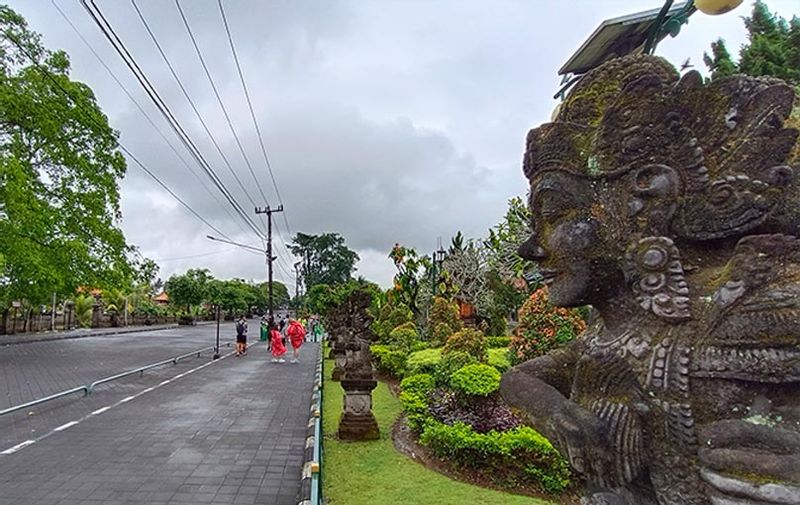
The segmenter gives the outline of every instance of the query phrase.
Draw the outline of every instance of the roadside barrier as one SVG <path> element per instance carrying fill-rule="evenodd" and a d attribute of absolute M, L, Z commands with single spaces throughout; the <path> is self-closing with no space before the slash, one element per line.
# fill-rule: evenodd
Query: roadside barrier
<path fill-rule="evenodd" d="M 176 365 L 180 360 L 193 356 L 199 357 L 201 353 L 208 351 L 214 351 L 215 347 L 211 346 L 180 355 L 160 362 L 141 367 L 97 380 L 91 383 L 73 388 L 22 404 L 10 407 L 0 411 L 0 416 L 35 406 L 53 400 L 83 391 L 85 397 L 91 394 L 96 386 L 139 373 L 141 377 L 146 370 L 170 364 Z M 225 343 L 224 347 L 230 347 L 231 343 Z"/>
<path fill-rule="evenodd" d="M 323 462 L 322 413 L 324 365 L 323 354 L 323 347 L 322 343 L 319 347 L 318 361 L 315 374 L 314 387 L 309 410 L 310 414 L 307 431 L 304 463 L 301 478 L 301 487 L 297 505 L 322 505 L 322 474 Z"/>

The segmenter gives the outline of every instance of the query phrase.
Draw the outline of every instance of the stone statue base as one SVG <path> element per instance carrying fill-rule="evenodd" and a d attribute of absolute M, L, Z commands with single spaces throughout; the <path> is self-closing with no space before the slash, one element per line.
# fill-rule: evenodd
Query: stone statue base
<path fill-rule="evenodd" d="M 359 379 L 353 380 L 344 379 L 340 382 L 345 391 L 344 406 L 344 412 L 340 420 L 338 434 L 340 439 L 353 441 L 366 440 L 376 440 L 380 438 L 380 434 L 377 422 L 371 410 L 371 392 L 377 385 L 377 380 L 363 380 Z"/>

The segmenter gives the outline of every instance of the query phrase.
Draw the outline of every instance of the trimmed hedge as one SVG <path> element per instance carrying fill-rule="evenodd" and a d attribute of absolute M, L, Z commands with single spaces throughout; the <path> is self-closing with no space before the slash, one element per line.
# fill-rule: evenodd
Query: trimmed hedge
<path fill-rule="evenodd" d="M 509 348 L 494 348 L 488 350 L 488 364 L 494 367 L 502 374 L 506 372 L 511 366 Z"/>
<path fill-rule="evenodd" d="M 450 336 L 447 340 L 441 354 L 446 355 L 455 352 L 464 352 L 474 357 L 478 361 L 482 362 L 486 360 L 487 345 L 484 335 L 481 331 L 471 328 L 465 328 Z"/>
<path fill-rule="evenodd" d="M 500 386 L 501 375 L 493 366 L 482 364 L 472 364 L 464 367 L 453 373 L 450 379 L 450 387 L 458 394 L 470 397 L 478 396 L 485 397 L 497 391 Z"/>
<path fill-rule="evenodd" d="M 414 352 L 408 357 L 407 364 L 407 373 L 412 374 L 419 374 L 423 373 L 430 374 L 434 373 L 442 358 L 441 348 L 432 348 Z"/>
<path fill-rule="evenodd" d="M 535 485 L 548 493 L 558 493 L 564 491 L 570 484 L 570 471 L 567 463 L 549 441 L 530 427 L 524 426 L 501 432 L 492 431 L 484 434 L 477 433 L 468 425 L 458 422 L 451 426 L 428 418 L 424 425 L 420 440 L 424 444 L 430 447 L 436 456 L 453 461 L 459 466 L 478 469 L 502 485 L 511 486 L 523 483 Z"/>
<path fill-rule="evenodd" d="M 379 372 L 398 378 L 402 378 L 405 374 L 408 354 L 405 350 L 398 350 L 385 345 L 375 345 L 370 347 L 376 367 Z"/>
<path fill-rule="evenodd" d="M 496 348 L 508 348 L 511 342 L 511 337 L 501 336 L 487 336 L 486 339 L 487 346 L 491 349 Z"/>

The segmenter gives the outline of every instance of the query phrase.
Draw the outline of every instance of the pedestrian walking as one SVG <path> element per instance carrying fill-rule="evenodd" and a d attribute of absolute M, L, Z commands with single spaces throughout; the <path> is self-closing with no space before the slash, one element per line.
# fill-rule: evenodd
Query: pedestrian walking
<path fill-rule="evenodd" d="M 289 320 L 287 332 L 293 349 L 293 358 L 291 359 L 291 363 L 298 363 L 299 354 L 299 350 L 305 340 L 306 331 L 302 324 L 297 320 L 290 318 Z"/>
<path fill-rule="evenodd" d="M 247 354 L 247 334 L 248 326 L 243 314 L 239 319 L 236 324 L 236 356 L 242 356 Z"/>
<path fill-rule="evenodd" d="M 274 322 L 270 327 L 270 337 L 272 360 L 270 361 L 281 363 L 285 362 L 283 357 L 287 351 L 285 346 L 283 345 L 282 336 L 277 326 Z"/>

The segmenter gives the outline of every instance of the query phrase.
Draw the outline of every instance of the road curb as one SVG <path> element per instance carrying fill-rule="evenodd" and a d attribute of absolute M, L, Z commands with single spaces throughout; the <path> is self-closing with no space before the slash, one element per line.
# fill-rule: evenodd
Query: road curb
<path fill-rule="evenodd" d="M 318 505 L 320 498 L 319 479 L 321 471 L 321 462 L 322 456 L 321 445 L 322 439 L 321 424 L 323 365 L 323 345 L 320 343 L 313 389 L 309 411 L 309 418 L 306 435 L 305 454 L 301 473 L 300 490 L 298 497 L 298 505 Z"/>
<path fill-rule="evenodd" d="M 21 344 L 43 342 L 72 339 L 92 337 L 117 335 L 131 333 L 157 331 L 172 329 L 179 327 L 177 323 L 165 325 L 121 328 L 111 331 L 104 331 L 80 333 L 64 335 L 60 335 L 56 333 L 51 335 L 43 335 L 31 338 L 17 338 L 17 340 L 11 340 L 7 341 L 0 337 L 0 346 L 15 345 Z"/>

